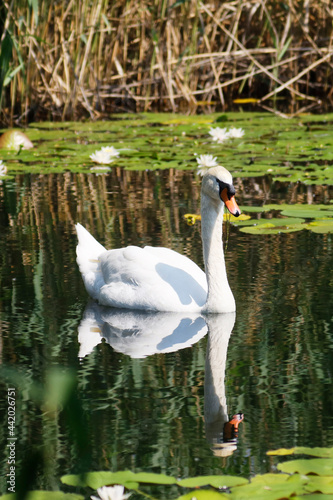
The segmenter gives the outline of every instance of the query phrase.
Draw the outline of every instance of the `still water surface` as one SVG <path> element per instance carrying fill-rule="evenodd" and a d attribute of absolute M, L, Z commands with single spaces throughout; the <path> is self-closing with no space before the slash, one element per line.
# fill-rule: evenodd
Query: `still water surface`
<path fill-rule="evenodd" d="M 3 367 L 1 412 L 6 423 L 7 413 L 6 396 L 9 385 L 16 388 L 17 469 L 28 472 L 23 479 L 29 488 L 58 489 L 60 475 L 90 470 L 124 470 L 162 472 L 179 477 L 221 473 L 247 476 L 272 470 L 274 459 L 266 456 L 266 450 L 294 446 L 333 446 L 333 240 L 331 234 L 315 234 L 306 230 L 296 233 L 258 236 L 242 233 L 235 227 L 229 226 L 226 258 L 229 281 L 237 303 L 236 317 L 180 318 L 175 315 L 141 315 L 104 311 L 89 302 L 75 260 L 76 241 L 74 223 L 81 222 L 105 247 L 114 248 L 130 244 L 167 246 L 187 255 L 203 266 L 199 223 L 188 227 L 182 217 L 186 212 L 199 213 L 200 185 L 193 173 L 176 171 L 132 172 L 113 168 L 110 174 L 19 175 L 0 185 L 1 362 Z M 264 178 L 235 180 L 238 203 L 244 205 L 269 203 L 324 202 L 329 194 L 326 188 L 273 183 Z M 237 412 L 244 413 L 236 445 L 224 448 L 215 444 L 220 441 L 224 423 Z M 2 455 L 2 488 L 4 492 L 7 458 L 5 450 Z M 3 424 L 0 437 L 3 451 L 7 441 L 7 427 Z"/>

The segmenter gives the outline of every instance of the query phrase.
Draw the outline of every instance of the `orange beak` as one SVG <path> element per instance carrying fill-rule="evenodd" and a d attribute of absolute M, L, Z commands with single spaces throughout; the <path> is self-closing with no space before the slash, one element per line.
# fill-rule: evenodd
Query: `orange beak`
<path fill-rule="evenodd" d="M 227 188 L 224 188 L 221 192 L 221 196 L 220 194 L 221 199 L 225 204 L 225 205 L 230 213 L 236 217 L 237 217 L 241 214 L 241 210 L 239 208 L 233 195 L 232 194 L 230 200 L 228 196 L 228 192 Z"/>

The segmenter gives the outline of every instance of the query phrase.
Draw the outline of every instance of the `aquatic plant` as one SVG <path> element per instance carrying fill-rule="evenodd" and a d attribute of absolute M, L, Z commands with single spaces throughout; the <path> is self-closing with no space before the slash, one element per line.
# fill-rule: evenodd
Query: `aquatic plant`
<path fill-rule="evenodd" d="M 100 488 L 97 489 L 97 494 L 98 492 L 99 497 L 97 497 L 93 495 L 90 497 L 92 500 L 126 500 L 131 495 L 130 493 L 124 494 L 124 486 L 120 485 L 116 485 L 114 486 L 104 486 Z"/>
<path fill-rule="evenodd" d="M 207 169 L 214 167 L 218 165 L 217 158 L 212 155 L 208 154 L 206 154 L 196 158 L 198 165 L 197 174 L 203 176 Z"/>
<path fill-rule="evenodd" d="M 119 151 L 114 148 L 114 146 L 105 146 L 107 147 L 102 147 L 100 150 L 96 150 L 95 152 L 90 155 L 91 160 L 96 163 L 101 164 L 109 164 L 113 162 L 115 158 L 119 156 Z"/>
<path fill-rule="evenodd" d="M 31 149 L 33 146 L 33 144 L 27 136 L 26 134 L 19 130 L 11 130 L 3 133 L 0 137 L 0 149 L 14 150 L 27 149 Z"/>
<path fill-rule="evenodd" d="M 227 129 L 228 128 L 223 128 L 217 127 L 215 128 L 211 127 L 209 131 L 210 136 L 211 134 L 212 139 L 218 143 L 222 143 L 229 139 L 229 133 Z"/>
<path fill-rule="evenodd" d="M 184 479 L 177 479 L 163 474 L 141 473 L 134 473 L 130 471 L 108 472 L 109 471 L 89 472 L 83 475 L 66 475 L 61 478 L 63 483 L 75 487 L 89 487 L 95 489 L 105 484 L 114 484 L 118 482 L 122 484 L 127 488 L 135 491 L 143 497 L 152 498 L 149 494 L 142 490 L 143 486 L 150 484 L 161 485 L 174 485 L 191 490 L 190 492 L 177 496 L 177 500 L 189 500 L 193 499 L 202 500 L 237 500 L 241 498 L 252 498 L 256 500 L 283 500 L 295 498 L 311 498 L 311 494 L 315 494 L 316 500 L 324 499 L 333 494 L 333 448 L 320 448 L 296 447 L 289 449 L 283 449 L 267 452 L 271 456 L 298 455 L 314 457 L 316 458 L 301 458 L 276 464 L 279 473 L 268 473 L 254 476 L 249 480 L 244 478 L 224 475 L 208 476 L 201 476 Z"/>
<path fill-rule="evenodd" d="M 244 136 L 245 132 L 242 128 L 231 127 L 228 132 L 228 137 L 231 138 L 240 138 Z"/>
<path fill-rule="evenodd" d="M 2 176 L 6 175 L 7 171 L 7 168 L 5 164 L 4 164 L 2 160 L 0 160 L 0 176 Z"/>

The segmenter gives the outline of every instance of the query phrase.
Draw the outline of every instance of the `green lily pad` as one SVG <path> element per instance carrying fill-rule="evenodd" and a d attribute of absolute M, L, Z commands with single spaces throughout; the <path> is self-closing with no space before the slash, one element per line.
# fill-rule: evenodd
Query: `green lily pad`
<path fill-rule="evenodd" d="M 287 474 L 264 474 L 253 477 L 250 484 L 233 488 L 229 497 L 232 500 L 247 500 L 250 498 L 257 500 L 279 500 L 289 498 L 295 495 L 302 495 L 305 491 L 304 487 L 308 482 L 308 478 L 299 474 L 291 476 Z"/>
<path fill-rule="evenodd" d="M 331 476 L 316 476 L 312 475 L 307 477 L 309 477 L 309 482 L 306 486 L 305 489 L 310 492 L 319 492 L 319 491 L 323 494 L 332 494 L 333 496 L 333 477 Z"/>
<path fill-rule="evenodd" d="M 280 211 L 282 215 L 289 217 L 313 218 L 320 218 L 333 217 L 333 211 L 330 205 L 312 205 L 296 204 L 292 205 L 284 204 L 279 205 L 275 204 L 270 204 L 263 207 L 265 211 L 269 211 L 276 210 Z"/>
<path fill-rule="evenodd" d="M 306 218 L 314 218 L 333 217 L 333 210 L 310 209 L 307 207 L 302 206 L 304 207 L 297 210 L 293 209 L 282 210 L 281 215 L 291 217 L 296 215 L 296 211 L 299 217 Z"/>
<path fill-rule="evenodd" d="M 287 462 L 281 463 L 277 465 L 278 470 L 288 473 L 293 473 L 297 472 L 301 474 L 317 474 L 323 476 L 328 475 L 333 477 L 333 459 L 316 458 L 314 459 L 300 459 Z"/>
<path fill-rule="evenodd" d="M 59 491 L 49 491 L 38 490 L 29 492 L 25 498 L 27 500 L 84 500 L 84 496 L 77 494 L 70 493 L 66 493 Z M 14 493 L 12 494 L 7 494 L 0 496 L 1 500 L 15 500 L 18 496 Z"/>
<path fill-rule="evenodd" d="M 231 498 L 229 494 L 219 493 L 213 490 L 196 490 L 198 491 L 188 493 L 177 498 L 176 500 L 226 500 Z"/>
<path fill-rule="evenodd" d="M 313 447 L 315 448 L 307 447 L 294 447 L 289 449 L 282 448 L 277 450 L 272 450 L 267 452 L 267 455 L 273 455 L 282 456 L 294 454 L 302 454 L 319 457 L 333 458 L 333 448 L 327 448 Z"/>
<path fill-rule="evenodd" d="M 316 233 L 321 234 L 333 233 L 333 218 L 331 219 L 327 219 L 317 220 L 313 222 L 310 222 L 306 227 L 306 229 L 311 230 L 311 231 Z"/>
<path fill-rule="evenodd" d="M 218 121 L 221 114 L 202 115 L 198 116 L 172 115 L 168 113 L 142 113 L 132 116 L 118 114 L 116 120 L 108 122 L 47 122 L 32 124 L 24 131 L 33 143 L 35 155 L 23 150 L 2 150 L 3 158 L 12 174 L 27 171 L 35 173 L 62 172 L 68 170 L 75 172 L 85 172 L 90 164 L 89 155 L 102 146 L 113 145 L 118 149 L 123 149 L 116 165 L 131 170 L 148 170 L 173 168 L 180 169 L 188 168 L 195 171 L 197 165 L 192 154 L 212 154 L 237 177 L 254 177 L 268 175 L 274 180 L 280 179 L 284 181 L 293 182 L 301 181 L 307 184 L 326 184 L 333 185 L 333 147 L 332 115 L 326 115 L 322 118 L 320 126 L 315 124 L 312 115 L 307 115 L 286 121 L 267 113 L 228 113 L 223 116 L 223 123 Z M 224 126 L 224 122 L 229 127 L 235 126 L 244 128 L 245 134 L 241 140 L 236 139 L 225 142 L 222 147 L 209 136 L 210 126 Z"/>
<path fill-rule="evenodd" d="M 184 487 L 193 488 L 205 486 L 209 485 L 218 488 L 222 488 L 235 486 L 249 483 L 248 480 L 241 477 L 231 476 L 221 476 L 200 476 L 192 478 L 184 479 L 176 482 L 177 484 Z"/>
<path fill-rule="evenodd" d="M 142 472 L 140 473 L 134 473 L 131 471 L 121 471 L 117 472 L 103 471 L 98 471 L 94 472 L 90 472 L 82 475 L 66 475 L 61 477 L 61 481 L 65 484 L 72 486 L 83 486 L 81 487 L 89 486 L 94 489 L 97 489 L 105 485 L 122 484 L 128 487 L 138 487 L 138 483 L 161 484 L 166 485 L 168 484 L 176 484 L 176 479 L 172 477 L 163 474 L 147 473 Z"/>
<path fill-rule="evenodd" d="M 280 227 L 273 223 L 269 222 L 270 223 L 262 223 L 255 226 L 244 227 L 240 227 L 240 231 L 245 233 L 252 234 L 262 235 L 273 234 L 288 233 L 300 231 L 304 229 L 305 225 L 302 223 L 290 224 L 286 223 L 285 225 L 281 224 Z"/>
<path fill-rule="evenodd" d="M 333 500 L 333 495 L 327 494 L 329 495 L 324 494 L 316 493 L 312 494 L 308 494 L 304 497 L 305 496 L 295 496 L 291 499 L 294 500 Z"/>

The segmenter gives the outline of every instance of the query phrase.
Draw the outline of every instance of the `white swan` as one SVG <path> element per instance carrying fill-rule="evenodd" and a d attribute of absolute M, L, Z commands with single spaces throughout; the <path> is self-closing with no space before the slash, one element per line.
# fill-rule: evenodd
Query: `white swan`
<path fill-rule="evenodd" d="M 190 259 L 168 248 L 147 246 L 143 248 L 132 246 L 108 251 L 92 237 L 88 231 L 77 223 L 76 228 L 78 237 L 77 260 L 87 292 L 102 305 L 130 309 L 175 312 L 225 313 L 235 311 L 235 301 L 228 283 L 222 243 L 222 231 L 224 204 L 235 217 L 241 214 L 234 198 L 235 191 L 232 182 L 232 175 L 223 167 L 217 166 L 207 170 L 203 177 L 201 192 L 201 218 L 203 250 L 206 274 Z"/>

